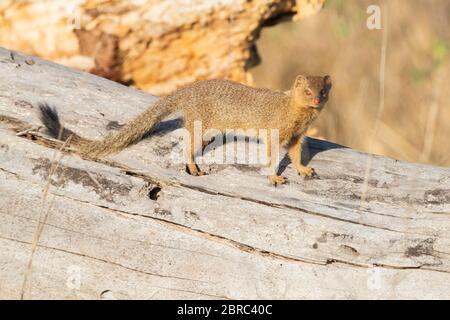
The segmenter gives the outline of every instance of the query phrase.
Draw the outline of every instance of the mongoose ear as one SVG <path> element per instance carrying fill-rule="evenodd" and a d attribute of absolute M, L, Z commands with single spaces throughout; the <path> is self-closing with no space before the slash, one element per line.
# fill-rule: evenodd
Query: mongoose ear
<path fill-rule="evenodd" d="M 329 90 L 331 89 L 332 85 L 331 77 L 328 75 L 327 74 L 324 78 L 324 83 L 325 85 L 328 89 Z"/>
<path fill-rule="evenodd" d="M 306 77 L 302 75 L 298 75 L 296 78 L 294 85 L 294 87 L 306 87 L 307 83 L 308 85 L 308 81 L 307 77 Z"/>

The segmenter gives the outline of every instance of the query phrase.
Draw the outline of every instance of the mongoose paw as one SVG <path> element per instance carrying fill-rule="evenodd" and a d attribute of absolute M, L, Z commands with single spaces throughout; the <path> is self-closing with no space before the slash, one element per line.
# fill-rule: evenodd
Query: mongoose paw
<path fill-rule="evenodd" d="M 195 171 L 191 173 L 190 174 L 190 175 L 195 176 L 202 176 L 207 175 L 207 173 L 202 171 Z"/>
<path fill-rule="evenodd" d="M 317 175 L 315 171 L 312 167 L 306 166 L 299 169 L 298 170 L 298 174 L 302 176 L 303 177 L 307 178 L 311 178 Z"/>
<path fill-rule="evenodd" d="M 268 177 L 270 178 L 269 179 L 270 183 L 274 185 L 275 186 L 282 185 L 280 184 L 284 184 L 288 181 L 287 180 L 285 177 L 276 175 L 272 175 Z"/>
<path fill-rule="evenodd" d="M 194 176 L 200 176 L 207 175 L 207 173 L 205 172 L 200 170 L 197 165 L 186 165 L 186 172 L 191 175 Z"/>

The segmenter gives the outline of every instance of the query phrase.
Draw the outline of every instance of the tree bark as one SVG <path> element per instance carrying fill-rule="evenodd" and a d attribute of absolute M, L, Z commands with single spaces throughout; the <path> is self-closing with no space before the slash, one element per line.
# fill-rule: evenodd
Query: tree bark
<path fill-rule="evenodd" d="M 66 126 L 88 138 L 98 138 L 128 121 L 155 101 L 155 97 L 102 78 L 0 48 L 0 236 L 0 298 L 52 299 L 105 298 L 201 298 L 247 299 L 352 298 L 450 298 L 450 169 L 403 162 L 375 155 L 366 154 L 324 141 L 308 139 L 310 164 L 318 174 L 317 179 L 303 180 L 289 165 L 283 169 L 290 183 L 277 188 L 270 186 L 257 167 L 241 165 L 202 165 L 211 174 L 194 178 L 185 172 L 183 164 L 173 163 L 180 150 L 181 130 L 176 119 L 164 121 L 156 133 L 116 155 L 97 161 L 86 159 L 61 151 L 63 146 L 46 135 L 37 116 L 36 103 L 43 100 L 56 105 Z"/>

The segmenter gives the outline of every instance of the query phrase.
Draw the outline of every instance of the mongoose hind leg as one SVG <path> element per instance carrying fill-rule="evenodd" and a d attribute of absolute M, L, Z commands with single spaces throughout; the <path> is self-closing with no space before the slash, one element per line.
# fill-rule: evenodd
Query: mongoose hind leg
<path fill-rule="evenodd" d="M 195 176 L 202 176 L 208 174 L 205 172 L 200 170 L 199 166 L 198 165 L 195 161 L 195 157 L 197 153 L 201 150 L 203 151 L 204 149 L 204 143 L 202 142 L 200 146 L 196 147 L 195 141 L 195 137 L 194 133 L 193 126 L 187 125 L 186 127 L 189 133 L 190 137 L 190 145 L 188 149 L 189 149 L 189 153 L 187 156 L 187 160 L 186 169 L 189 174 Z"/>

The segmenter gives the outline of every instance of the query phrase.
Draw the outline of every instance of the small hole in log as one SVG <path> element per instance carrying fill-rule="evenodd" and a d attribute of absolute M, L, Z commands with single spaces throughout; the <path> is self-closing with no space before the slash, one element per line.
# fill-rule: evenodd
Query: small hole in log
<path fill-rule="evenodd" d="M 161 191 L 161 188 L 159 187 L 153 187 L 149 192 L 148 196 L 149 196 L 150 199 L 156 201 L 158 199 L 160 191 Z"/>

